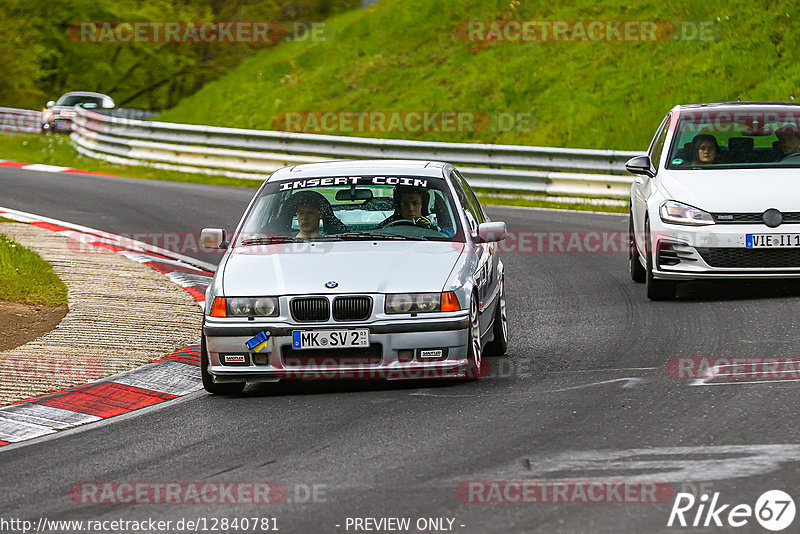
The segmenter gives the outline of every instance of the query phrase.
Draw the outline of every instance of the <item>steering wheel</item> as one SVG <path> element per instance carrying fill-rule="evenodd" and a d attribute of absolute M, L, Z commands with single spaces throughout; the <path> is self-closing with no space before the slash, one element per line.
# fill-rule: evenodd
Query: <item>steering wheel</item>
<path fill-rule="evenodd" d="M 396 226 L 417 226 L 415 222 L 413 220 L 405 219 L 400 219 L 393 221 L 385 225 L 384 228 L 388 228 Z"/>

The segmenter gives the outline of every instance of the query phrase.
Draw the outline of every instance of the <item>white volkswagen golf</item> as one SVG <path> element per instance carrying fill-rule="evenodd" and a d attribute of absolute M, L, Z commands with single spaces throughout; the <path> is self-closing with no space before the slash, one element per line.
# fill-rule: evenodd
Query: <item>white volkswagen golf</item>
<path fill-rule="evenodd" d="M 800 105 L 783 103 L 739 102 L 675 106 L 658 127 L 647 154 L 629 159 L 625 167 L 636 176 L 631 188 L 630 230 L 631 234 L 630 273 L 633 281 L 646 283 L 648 297 L 653 300 L 674 299 L 679 281 L 724 278 L 800 278 Z"/>

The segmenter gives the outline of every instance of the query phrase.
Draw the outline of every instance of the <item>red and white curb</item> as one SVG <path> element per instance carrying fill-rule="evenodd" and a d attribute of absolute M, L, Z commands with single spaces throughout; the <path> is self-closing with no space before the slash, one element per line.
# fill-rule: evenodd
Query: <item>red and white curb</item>
<path fill-rule="evenodd" d="M 176 398 L 201 389 L 199 344 L 192 344 L 161 360 L 81 386 L 74 387 L 0 408 L 0 445 L 19 442 L 103 419 Z M 86 227 L 11 209 L 0 207 L 0 217 L 23 222 L 67 236 L 85 246 L 95 246 L 111 250 L 159 271 L 183 288 L 203 307 L 206 289 L 215 269 L 213 265 L 143 243 Z"/>
<path fill-rule="evenodd" d="M 195 391 L 201 388 L 199 345 L 191 345 L 163 359 L 130 371 L 125 372 L 82 386 L 74 387 L 0 408 L 0 445 L 19 442 L 111 417 L 173 399 Z"/>
<path fill-rule="evenodd" d="M 0 167 L 15 168 L 22 170 L 27 170 L 43 172 L 65 173 L 94 175 L 103 176 L 116 176 L 111 174 L 88 171 L 67 167 L 42 164 L 31 164 L 4 160 L 0 160 Z"/>

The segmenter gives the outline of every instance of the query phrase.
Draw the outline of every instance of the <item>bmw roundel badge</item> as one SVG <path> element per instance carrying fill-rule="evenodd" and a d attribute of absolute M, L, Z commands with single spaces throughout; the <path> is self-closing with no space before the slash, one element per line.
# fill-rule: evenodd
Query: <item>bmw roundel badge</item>
<path fill-rule="evenodd" d="M 327 283 L 326 281 L 325 287 L 331 289 L 338 287 L 338 283 L 334 281 L 328 281 Z"/>

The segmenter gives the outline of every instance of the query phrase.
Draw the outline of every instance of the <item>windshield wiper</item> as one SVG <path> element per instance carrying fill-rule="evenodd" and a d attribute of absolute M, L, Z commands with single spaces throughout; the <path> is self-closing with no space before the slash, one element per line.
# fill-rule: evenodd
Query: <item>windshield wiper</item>
<path fill-rule="evenodd" d="M 300 240 L 296 238 L 292 237 L 282 236 L 270 236 L 266 237 L 261 237 L 246 239 L 241 242 L 241 246 L 259 245 L 263 245 L 283 243 L 288 243 L 299 242 Z"/>
<path fill-rule="evenodd" d="M 417 241 L 421 240 L 426 241 L 427 239 L 423 237 L 415 236 L 414 237 L 395 234 L 388 234 L 373 232 L 351 232 L 347 233 L 330 234 L 326 237 L 330 237 L 344 239 L 352 239 L 356 240 L 365 238 L 372 239 L 395 240 L 412 240 Z"/>

